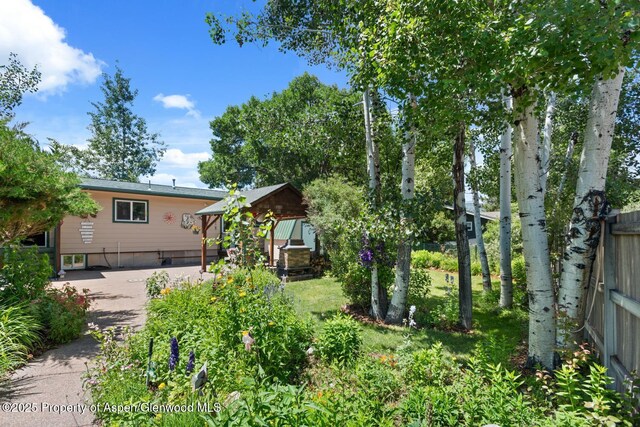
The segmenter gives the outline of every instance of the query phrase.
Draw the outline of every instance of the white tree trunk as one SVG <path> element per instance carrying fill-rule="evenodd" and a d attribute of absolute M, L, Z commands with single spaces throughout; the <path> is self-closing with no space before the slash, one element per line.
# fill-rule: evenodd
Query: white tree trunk
<path fill-rule="evenodd" d="M 393 294 L 386 317 L 385 322 L 392 324 L 398 324 L 402 323 L 405 311 L 409 286 L 412 239 L 410 234 L 404 233 L 402 239 L 398 246 L 397 262 L 395 272 L 395 281 Z M 412 126 L 411 131 L 407 132 L 405 136 L 405 142 L 402 148 L 403 155 L 402 164 L 402 175 L 401 192 L 404 205 L 401 214 L 401 229 L 406 230 L 411 220 L 407 213 L 408 201 L 414 198 L 415 178 L 415 158 L 416 136 L 415 128 Z M 415 105 L 415 99 L 412 95 L 410 104 Z"/>
<path fill-rule="evenodd" d="M 541 167 L 537 137 L 538 123 L 533 106 L 528 106 L 517 113 L 514 125 L 514 165 L 515 183 L 522 228 L 523 249 L 526 267 L 529 310 L 528 365 L 532 366 L 538 363 L 549 370 L 554 368 L 555 334 L 554 309 L 554 299 L 544 203 L 544 194 L 541 189 L 540 182 Z M 519 111 L 518 98 L 514 98 L 514 110 Z"/>
<path fill-rule="evenodd" d="M 376 160 L 378 156 L 372 133 L 372 129 L 371 106 L 369 88 L 366 88 L 363 94 L 363 103 L 365 127 L 367 162 L 367 168 L 369 176 L 369 194 L 372 206 L 375 207 L 375 203 L 377 198 L 378 186 L 378 177 Z M 381 291 L 378 278 L 378 268 L 374 261 L 371 270 L 371 314 L 376 320 L 380 320 L 384 318 L 383 307 L 381 306 L 380 295 Z"/>
<path fill-rule="evenodd" d="M 584 272 L 593 260 L 594 251 L 598 244 L 599 232 L 599 211 L 605 201 L 604 196 L 607 171 L 614 131 L 620 93 L 625 70 L 622 67 L 613 79 L 598 79 L 594 85 L 585 132 L 583 149 L 580 164 L 567 245 L 564 253 L 558 297 L 558 323 L 557 338 L 559 347 L 570 347 L 573 340 L 572 331 L 578 326 L 579 308 L 586 292 Z"/>
<path fill-rule="evenodd" d="M 542 190 L 546 195 L 547 185 L 547 181 L 549 173 L 550 163 L 550 158 L 552 139 L 553 123 L 553 119 L 556 103 L 556 94 L 551 91 L 547 104 L 543 133 L 542 145 L 540 148 L 541 166 L 542 170 L 541 179 L 541 186 Z"/>
<path fill-rule="evenodd" d="M 481 213 L 477 182 L 472 182 L 472 190 L 474 210 L 474 225 L 476 237 L 476 242 L 478 253 L 480 259 L 484 292 L 490 292 L 492 288 L 491 281 L 491 277 L 486 249 L 484 244 L 481 217 Z M 475 148 L 472 138 L 469 141 L 469 150 L 470 168 L 473 173 L 477 168 L 475 154 Z"/>
<path fill-rule="evenodd" d="M 511 139 L 512 129 L 510 123 L 507 122 L 501 138 L 500 151 L 500 278 L 501 282 L 499 307 L 504 308 L 510 308 L 513 303 L 513 293 L 511 259 L 511 157 L 512 153 L 511 144 Z M 505 98 L 507 110 L 510 112 L 512 108 L 511 97 Z"/>

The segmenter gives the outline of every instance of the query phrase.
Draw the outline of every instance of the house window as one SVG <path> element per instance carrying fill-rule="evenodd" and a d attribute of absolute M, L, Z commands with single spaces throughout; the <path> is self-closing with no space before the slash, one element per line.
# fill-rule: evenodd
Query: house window
<path fill-rule="evenodd" d="M 26 246 L 48 247 L 49 236 L 49 232 L 43 232 L 38 234 L 28 236 L 22 243 L 25 247 Z"/>
<path fill-rule="evenodd" d="M 86 254 L 70 254 L 68 255 L 61 255 L 61 267 L 65 270 L 84 269 L 86 265 Z"/>
<path fill-rule="evenodd" d="M 114 199 L 114 222 L 125 222 L 148 223 L 148 202 L 140 200 Z"/>
<path fill-rule="evenodd" d="M 473 231 L 473 222 L 469 221 L 466 222 L 467 230 L 468 231 Z"/>

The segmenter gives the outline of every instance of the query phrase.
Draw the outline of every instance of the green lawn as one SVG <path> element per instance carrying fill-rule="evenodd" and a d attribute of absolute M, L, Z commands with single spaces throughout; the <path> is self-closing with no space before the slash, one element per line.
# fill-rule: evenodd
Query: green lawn
<path fill-rule="evenodd" d="M 462 358 L 468 358 L 476 345 L 481 344 L 486 352 L 497 361 L 506 362 L 526 336 L 526 314 L 520 310 L 509 310 L 501 311 L 496 308 L 497 303 L 480 302 L 482 292 L 481 277 L 473 277 L 473 291 L 474 305 L 473 316 L 474 328 L 470 333 L 450 332 L 424 328 L 412 332 L 412 341 L 416 348 L 424 348 L 437 341 L 441 342 L 448 351 Z M 296 309 L 302 315 L 310 315 L 314 321 L 318 331 L 322 328 L 323 322 L 338 312 L 347 302 L 341 291 L 340 284 L 333 278 L 324 278 L 287 284 L 286 290 L 293 298 Z M 408 332 L 407 328 L 391 326 L 377 326 L 364 324 L 362 328 L 365 350 L 371 353 L 386 353 L 395 351 L 404 341 Z M 431 270 L 432 285 L 430 297 L 427 304 L 429 308 L 434 307 L 446 298 L 445 272 Z M 499 282 L 493 282 L 494 289 L 499 289 Z"/>

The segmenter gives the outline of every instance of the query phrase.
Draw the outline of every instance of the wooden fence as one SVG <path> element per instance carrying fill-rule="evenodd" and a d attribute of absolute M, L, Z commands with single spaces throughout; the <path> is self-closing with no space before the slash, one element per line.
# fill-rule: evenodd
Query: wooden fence
<path fill-rule="evenodd" d="M 604 244 L 599 248 L 592 272 L 586 272 L 590 277 L 589 290 L 585 304 L 585 335 L 597 348 L 603 363 L 608 369 L 609 374 L 615 381 L 615 388 L 624 391 L 624 380 L 634 371 L 640 374 L 640 211 L 635 212 L 610 216 L 604 225 Z"/>

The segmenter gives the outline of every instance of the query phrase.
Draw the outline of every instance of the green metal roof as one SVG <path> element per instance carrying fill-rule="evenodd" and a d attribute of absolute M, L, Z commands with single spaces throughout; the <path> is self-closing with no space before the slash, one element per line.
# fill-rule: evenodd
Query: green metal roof
<path fill-rule="evenodd" d="M 227 191 L 196 188 L 183 187 L 145 183 L 136 183 L 110 180 L 90 178 L 83 178 L 79 188 L 88 190 L 103 191 L 108 191 L 133 194 L 153 195 L 170 197 L 221 200 L 228 194 Z"/>
<path fill-rule="evenodd" d="M 274 231 L 274 240 L 286 240 L 291 239 L 296 223 L 297 219 L 292 219 L 288 220 L 283 220 L 278 222 L 276 227 Z M 266 239 L 269 240 L 269 235 Z"/>
<path fill-rule="evenodd" d="M 262 199 L 272 193 L 289 184 L 283 183 L 281 184 L 273 185 L 240 192 L 239 194 L 246 198 L 246 203 L 251 204 Z M 196 215 L 219 215 L 224 213 L 226 206 L 226 202 L 222 200 L 197 212 Z"/>

